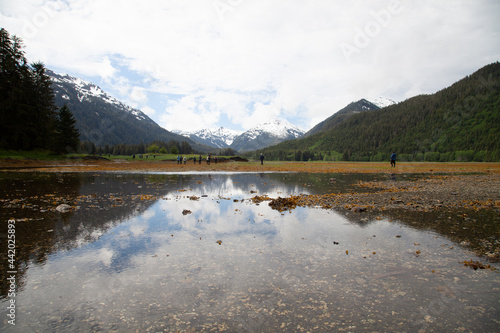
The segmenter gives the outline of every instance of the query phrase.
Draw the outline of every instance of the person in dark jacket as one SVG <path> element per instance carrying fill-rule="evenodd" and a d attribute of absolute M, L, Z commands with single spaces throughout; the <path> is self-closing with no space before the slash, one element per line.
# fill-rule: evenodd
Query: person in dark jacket
<path fill-rule="evenodd" d="M 396 154 L 394 151 L 391 155 L 390 159 L 391 167 L 396 167 Z"/>
<path fill-rule="evenodd" d="M 263 165 L 264 157 L 262 153 L 261 153 L 260 157 L 261 165 Z"/>

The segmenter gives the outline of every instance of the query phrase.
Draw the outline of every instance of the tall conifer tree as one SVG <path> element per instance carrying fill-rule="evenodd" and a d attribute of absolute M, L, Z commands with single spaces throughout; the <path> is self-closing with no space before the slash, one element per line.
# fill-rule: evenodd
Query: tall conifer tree
<path fill-rule="evenodd" d="M 68 107 L 65 105 L 59 109 L 58 116 L 56 123 L 56 132 L 54 146 L 54 150 L 58 153 L 67 153 L 76 152 L 79 144 L 79 130 L 75 127 L 76 121 L 72 113 Z"/>

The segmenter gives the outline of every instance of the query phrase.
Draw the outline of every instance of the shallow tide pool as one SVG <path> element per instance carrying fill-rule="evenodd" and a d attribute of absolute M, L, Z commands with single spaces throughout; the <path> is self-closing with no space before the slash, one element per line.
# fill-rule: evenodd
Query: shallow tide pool
<path fill-rule="evenodd" d="M 420 230 L 388 217 L 376 218 L 366 214 L 314 208 L 299 208 L 282 212 L 271 209 L 266 201 L 256 204 L 250 200 L 255 196 L 285 197 L 291 194 L 320 194 L 352 190 L 351 185 L 357 181 L 379 179 L 382 175 L 328 175 L 271 173 L 253 174 L 123 174 L 5 173 L 0 175 L 1 193 L 2 240 L 7 238 L 7 220 L 16 218 L 16 259 L 15 326 L 9 323 L 8 271 L 12 270 L 8 265 L 5 244 L 2 259 L 1 330 L 7 332 L 133 332 L 212 331 L 251 332 L 301 331 L 438 332 L 446 331 L 491 332 L 500 330 L 500 278 L 497 264 L 491 264 L 492 269 L 472 269 L 463 265 L 464 260 L 485 261 L 445 236 L 431 230 Z M 57 213 L 53 208 L 65 202 L 74 208 L 68 213 Z M 332 176 L 338 180 L 333 184 L 328 181 Z"/>

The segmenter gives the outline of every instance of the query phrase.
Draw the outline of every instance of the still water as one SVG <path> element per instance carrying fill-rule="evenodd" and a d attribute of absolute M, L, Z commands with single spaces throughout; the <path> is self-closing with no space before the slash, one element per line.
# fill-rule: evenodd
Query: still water
<path fill-rule="evenodd" d="M 0 177 L 2 244 L 7 238 L 7 220 L 15 217 L 16 255 L 14 268 L 17 272 L 15 298 L 9 296 L 7 245 L 2 252 L 1 331 L 10 332 L 114 332 L 228 331 L 232 332 L 373 331 L 425 332 L 440 331 L 494 332 L 500 329 L 500 278 L 497 269 L 472 270 L 461 263 L 465 260 L 485 261 L 445 236 L 434 231 L 417 229 L 396 219 L 315 208 L 297 208 L 291 211 L 279 212 L 270 208 L 266 201 L 256 205 L 250 199 L 256 196 L 285 197 L 291 194 L 314 194 L 335 193 L 352 190 L 351 184 L 360 180 L 370 181 L 383 175 L 329 175 L 272 173 L 140 174 L 2 173 Z M 15 299 L 15 326 L 9 323 L 9 303 Z M 70 213 L 57 213 L 54 208 L 63 202 L 73 207 Z M 333 176 L 338 180 L 332 184 L 327 180 Z"/>

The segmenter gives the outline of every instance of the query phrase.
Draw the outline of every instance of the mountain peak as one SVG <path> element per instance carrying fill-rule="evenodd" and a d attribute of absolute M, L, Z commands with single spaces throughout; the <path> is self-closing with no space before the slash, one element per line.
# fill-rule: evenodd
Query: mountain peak
<path fill-rule="evenodd" d="M 305 132 L 297 127 L 298 126 L 293 125 L 286 120 L 281 118 L 274 117 L 269 120 L 259 124 L 256 126 L 248 130 L 247 132 L 258 131 L 262 131 L 270 133 L 280 138 L 289 138 L 291 133 L 296 138 L 302 135 Z"/>
<path fill-rule="evenodd" d="M 303 135 L 304 131 L 293 125 L 283 119 L 274 117 L 267 121 L 259 124 L 243 133 L 237 137 L 235 139 L 231 146 L 231 148 L 241 151 L 256 150 L 288 140 L 295 139 Z"/>
<path fill-rule="evenodd" d="M 383 108 L 397 103 L 395 101 L 388 98 L 382 97 L 377 97 L 375 98 L 371 98 L 367 100 L 373 104 L 374 104 L 380 108 Z"/>

